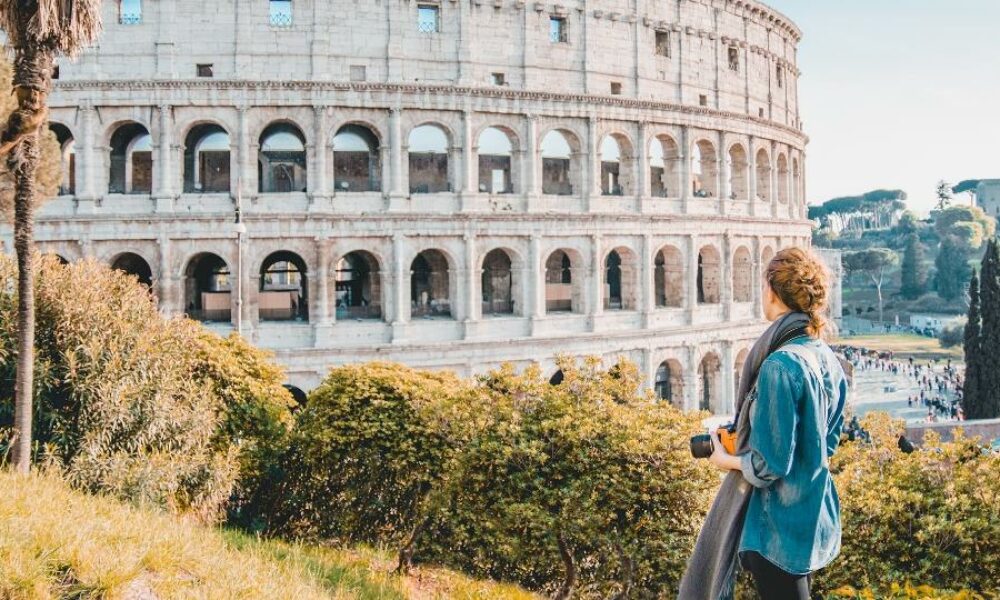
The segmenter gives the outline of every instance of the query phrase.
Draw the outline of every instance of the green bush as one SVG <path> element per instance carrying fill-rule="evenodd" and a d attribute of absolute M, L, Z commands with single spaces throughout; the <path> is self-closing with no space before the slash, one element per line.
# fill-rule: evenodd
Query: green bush
<path fill-rule="evenodd" d="M 867 417 L 862 424 L 872 434 L 873 445 L 849 443 L 840 448 L 831 463 L 842 504 L 843 548 L 839 557 L 817 577 L 817 587 L 828 592 L 844 585 L 885 590 L 909 580 L 943 589 L 964 589 L 986 592 L 1000 590 L 1000 491 L 994 483 L 1000 478 L 1000 456 L 985 454 L 979 442 L 962 436 L 949 443 L 941 443 L 934 433 L 927 433 L 922 450 L 906 455 L 897 450 L 897 436 L 902 433 L 902 422 L 892 422 L 884 413 Z"/>
<path fill-rule="evenodd" d="M 957 320 L 954 322 L 944 325 L 938 335 L 938 339 L 944 348 L 949 348 L 963 344 L 964 340 L 964 336 L 965 320 Z"/>
<path fill-rule="evenodd" d="M 435 499 L 451 469 L 452 460 L 472 416 L 463 400 L 468 386 L 452 374 L 420 371 L 397 365 L 376 363 L 336 368 L 310 396 L 306 407 L 301 413 L 286 456 L 281 460 L 285 467 L 285 478 L 275 486 L 276 496 L 271 528 L 292 537 L 326 538 L 355 543 L 391 544 L 403 549 L 402 563 L 407 563 L 411 543 L 424 530 L 436 508 Z"/>
<path fill-rule="evenodd" d="M 88 491 L 109 493 L 128 500 L 160 505 L 179 512 L 191 512 L 207 520 L 218 518 L 241 479 L 251 488 L 255 468 L 260 470 L 261 448 L 290 423 L 288 393 L 281 387 L 282 371 L 266 363 L 265 355 L 239 339 L 224 340 L 186 319 L 163 320 L 147 289 L 134 278 L 88 260 L 65 267 L 48 257 L 40 263 L 36 283 L 36 392 L 33 430 L 37 460 L 58 470 L 73 484 Z M 16 333 L 16 265 L 10 256 L 0 256 L 0 395 L 0 427 L 8 431 L 12 421 Z M 244 478 L 240 466 L 253 466 Z"/>

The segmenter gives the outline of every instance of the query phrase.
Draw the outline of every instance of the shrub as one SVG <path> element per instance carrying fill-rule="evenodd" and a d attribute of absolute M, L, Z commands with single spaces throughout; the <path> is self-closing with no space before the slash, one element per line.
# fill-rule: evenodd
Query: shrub
<path fill-rule="evenodd" d="M 147 289 L 129 276 L 88 260 L 65 267 L 48 257 L 39 264 L 36 287 L 37 324 L 34 432 L 37 459 L 59 470 L 74 486 L 139 502 L 149 502 L 181 512 L 191 512 L 207 520 L 218 518 L 240 477 L 240 465 L 255 464 L 261 441 L 268 444 L 270 432 L 288 424 L 288 393 L 281 388 L 282 371 L 265 364 L 265 356 L 238 339 L 222 340 L 187 319 L 166 320 L 160 317 Z M 10 257 L 0 256 L 0 382 L 0 426 L 9 428 L 12 418 L 14 369 L 16 264 Z"/>
<path fill-rule="evenodd" d="M 301 413 L 285 459 L 286 475 L 278 485 L 272 529 L 296 537 L 337 539 L 341 541 L 396 545 L 401 548 L 401 566 L 408 564 L 413 541 L 421 534 L 435 508 L 435 496 L 449 472 L 452 457 L 461 444 L 462 431 L 472 417 L 462 401 L 468 386 L 452 374 L 420 371 L 397 365 L 376 363 L 333 369 L 319 388 L 311 392 L 307 406 Z"/>
<path fill-rule="evenodd" d="M 467 448 L 458 458 L 458 471 L 449 479 L 455 488 L 440 532 L 429 540 L 434 554 L 477 574 L 513 579 L 531 588 L 567 596 L 573 591 L 586 598 L 673 596 L 719 476 L 706 462 L 691 459 L 688 448 L 689 436 L 702 430 L 698 414 L 686 414 L 637 393 L 640 382 L 636 367 L 623 361 L 610 370 L 601 370 L 599 359 L 588 359 L 582 366 L 561 358 L 564 381 L 558 386 L 549 385 L 536 367 L 518 375 L 510 365 L 481 379 L 478 391 L 490 408 Z"/>
<path fill-rule="evenodd" d="M 964 340 L 964 333 L 965 321 L 961 319 L 957 319 L 944 325 L 938 335 L 939 340 L 943 348 L 949 348 L 963 344 Z"/>
<path fill-rule="evenodd" d="M 987 592 L 1000 588 L 1000 492 L 993 483 L 1000 477 L 1000 457 L 984 453 L 978 441 L 958 435 L 954 442 L 941 443 L 934 433 L 926 434 L 923 449 L 907 455 L 896 450 L 897 436 L 902 433 L 902 422 L 892 422 L 885 413 L 867 416 L 862 425 L 872 435 L 872 444 L 845 444 L 830 462 L 842 503 L 843 548 L 840 556 L 816 578 L 819 589 L 830 591 L 846 585 L 889 590 L 893 584 L 912 581 L 944 589 L 965 589 Z"/>

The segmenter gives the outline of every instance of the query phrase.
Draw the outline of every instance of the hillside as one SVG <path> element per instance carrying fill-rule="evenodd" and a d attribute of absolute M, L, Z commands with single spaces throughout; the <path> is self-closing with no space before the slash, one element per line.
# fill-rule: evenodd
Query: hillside
<path fill-rule="evenodd" d="M 153 510 L 134 508 L 117 502 L 73 491 L 57 479 L 39 476 L 23 479 L 0 470 L 0 570 L 0 599 L 92 598 L 101 597 L 143 600 L 174 598 L 224 599 L 342 599 L 355 598 L 375 600 L 458 598 L 528 599 L 534 596 L 513 587 L 473 580 L 443 569 L 420 568 L 404 579 L 391 574 L 392 556 L 372 550 L 341 550 L 261 540 L 232 531 L 209 528 Z"/>

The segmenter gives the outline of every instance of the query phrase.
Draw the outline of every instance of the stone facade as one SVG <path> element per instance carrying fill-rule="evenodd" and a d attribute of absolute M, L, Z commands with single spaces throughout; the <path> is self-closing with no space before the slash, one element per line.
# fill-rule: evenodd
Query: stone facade
<path fill-rule="evenodd" d="M 364 360 L 389 360 L 472 375 L 506 361 L 553 370 L 557 353 L 635 360 L 657 393 L 687 407 L 731 411 L 736 372 L 761 327 L 761 265 L 780 247 L 809 243 L 811 224 L 805 219 L 804 146 L 797 103 L 796 27 L 780 14 L 752 0 L 628 0 L 540 2 L 517 0 L 271 0 L 106 2 L 106 31 L 98 47 L 61 66 L 50 117 L 64 147 L 65 189 L 41 211 L 36 232 L 41 248 L 70 260 L 93 256 L 150 282 L 164 314 L 190 314 L 222 333 L 236 329 L 277 355 L 297 388 L 314 388 L 331 365 Z"/>
<path fill-rule="evenodd" d="M 994 179 L 980 181 L 975 191 L 976 204 L 988 215 L 1000 220 L 1000 180 Z"/>

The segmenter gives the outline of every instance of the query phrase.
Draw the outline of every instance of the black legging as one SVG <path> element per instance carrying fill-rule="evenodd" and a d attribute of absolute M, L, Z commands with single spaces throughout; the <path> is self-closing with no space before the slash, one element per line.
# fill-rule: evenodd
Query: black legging
<path fill-rule="evenodd" d="M 810 600 L 810 575 L 793 575 L 779 568 L 756 552 L 746 552 L 741 555 L 742 563 L 745 569 L 751 573 L 759 597 L 763 600 Z"/>

